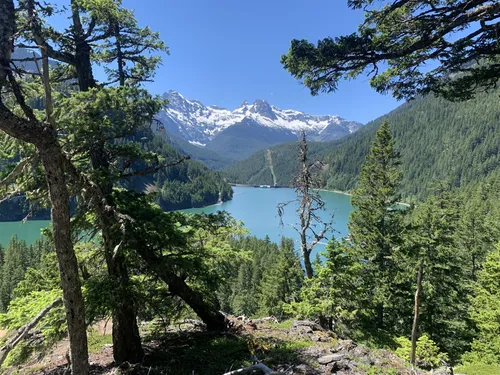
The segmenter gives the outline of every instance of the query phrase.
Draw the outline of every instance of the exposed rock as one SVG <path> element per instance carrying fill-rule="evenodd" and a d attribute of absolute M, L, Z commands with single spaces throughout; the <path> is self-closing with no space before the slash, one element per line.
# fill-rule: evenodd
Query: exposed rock
<path fill-rule="evenodd" d="M 342 359 L 345 359 L 345 355 L 343 354 L 329 354 L 331 355 L 326 355 L 319 358 L 318 359 L 318 363 L 323 364 L 327 364 L 332 362 L 339 361 Z"/>
<path fill-rule="evenodd" d="M 304 320 L 298 320 L 293 322 L 287 334 L 298 338 L 316 342 L 331 342 L 333 335 L 331 332 L 326 331 L 318 324 L 312 321 Z"/>
<path fill-rule="evenodd" d="M 330 350 L 335 353 L 336 352 L 348 351 L 355 347 L 355 345 L 353 341 L 351 340 L 341 340 L 337 342 L 337 344 Z"/>
<path fill-rule="evenodd" d="M 275 324 L 279 323 L 278 319 L 275 317 L 273 316 L 268 317 L 255 319 L 253 319 L 253 322 L 256 324 L 269 323 L 273 323 Z"/>
<path fill-rule="evenodd" d="M 310 332 L 317 331 L 324 331 L 322 327 L 318 324 L 315 322 L 307 320 L 297 320 L 293 322 L 292 323 L 290 330 L 309 330 Z"/>
<path fill-rule="evenodd" d="M 316 370 L 308 365 L 304 364 L 300 364 L 300 365 L 294 367 L 293 372 L 293 374 L 302 375 L 318 375 L 321 373 Z"/>

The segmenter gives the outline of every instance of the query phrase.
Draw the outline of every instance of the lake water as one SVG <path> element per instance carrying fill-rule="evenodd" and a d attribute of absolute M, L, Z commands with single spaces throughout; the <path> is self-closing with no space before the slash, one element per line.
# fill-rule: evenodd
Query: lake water
<path fill-rule="evenodd" d="M 280 221 L 277 212 L 277 204 L 295 199 L 295 193 L 293 189 L 280 188 L 276 189 L 268 188 L 234 187 L 234 195 L 233 200 L 217 205 L 196 209 L 182 210 L 188 213 L 197 213 L 201 212 L 212 213 L 218 210 L 226 210 L 235 218 L 242 221 L 252 234 L 263 239 L 267 234 L 272 241 L 279 241 L 282 236 L 298 239 L 298 235 L 291 226 L 297 222 L 295 214 L 296 206 L 290 205 L 286 208 L 283 220 L 284 226 L 280 227 Z M 319 214 L 327 221 L 332 214 L 334 215 L 333 224 L 335 230 L 333 234 L 336 238 L 347 236 L 347 220 L 352 209 L 349 196 L 340 193 L 321 191 L 321 195 L 326 204 L 326 211 Z M 49 221 L 28 221 L 24 223 L 16 222 L 8 222 L 0 223 L 0 243 L 5 246 L 14 234 L 29 243 L 33 243 L 40 235 L 40 230 L 48 225 Z M 325 247 L 319 245 L 315 251 L 320 251 Z"/>

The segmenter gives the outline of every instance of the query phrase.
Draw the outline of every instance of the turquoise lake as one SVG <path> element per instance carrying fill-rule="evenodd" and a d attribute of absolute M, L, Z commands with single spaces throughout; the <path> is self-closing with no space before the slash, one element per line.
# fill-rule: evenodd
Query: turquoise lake
<path fill-rule="evenodd" d="M 286 208 L 283 220 L 284 226 L 280 227 L 280 221 L 277 212 L 277 204 L 295 199 L 295 193 L 293 189 L 280 188 L 276 189 L 268 188 L 234 187 L 234 195 L 233 200 L 217 205 L 202 208 L 182 210 L 188 213 L 197 213 L 201 212 L 212 213 L 218 210 L 226 210 L 235 218 L 242 221 L 251 233 L 258 237 L 263 238 L 267 235 L 274 241 L 279 241 L 282 236 L 298 239 L 298 235 L 291 226 L 297 221 L 295 214 L 296 206 L 290 205 Z M 349 196 L 341 193 L 321 191 L 321 195 L 326 204 L 326 210 L 320 214 L 326 221 L 334 214 L 333 225 L 335 231 L 333 235 L 337 238 L 347 236 L 347 222 L 352 208 Z M 48 225 L 49 221 L 28 221 L 24 223 L 18 222 L 8 222 L 0 223 L 0 243 L 5 246 L 9 240 L 14 234 L 29 243 L 33 243 L 40 235 L 40 230 Z M 321 251 L 324 246 L 319 245 L 315 251 Z"/>

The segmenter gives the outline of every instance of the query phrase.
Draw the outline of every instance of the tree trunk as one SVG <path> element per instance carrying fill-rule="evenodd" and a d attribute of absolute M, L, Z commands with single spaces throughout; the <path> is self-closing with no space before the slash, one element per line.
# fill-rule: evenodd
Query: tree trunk
<path fill-rule="evenodd" d="M 15 138 L 35 145 L 40 153 L 45 170 L 52 210 L 53 235 L 59 266 L 68 330 L 72 360 L 72 375 L 88 375 L 89 371 L 87 341 L 84 304 L 78 272 L 78 265 L 71 240 L 70 225 L 70 213 L 69 196 L 65 179 L 63 156 L 57 140 L 57 134 L 54 128 L 38 122 L 31 111 L 26 105 L 21 92 L 14 79 L 9 79 L 18 101 L 22 106 L 29 120 L 15 115 L 3 104 L 0 95 L 0 129 Z M 6 85 L 11 61 L 11 55 L 16 27 L 15 23 L 16 17 L 14 4 L 12 0 L 0 0 L 0 91 Z"/>
<path fill-rule="evenodd" d="M 99 221 L 102 232 L 106 260 L 108 273 L 112 281 L 114 288 L 114 296 L 112 316 L 112 324 L 113 356 L 116 363 L 130 362 L 131 363 L 138 363 L 142 361 L 144 357 L 144 353 L 138 328 L 135 304 L 130 295 L 130 280 L 125 258 L 116 239 L 119 238 L 119 233 L 113 233 L 112 228 L 116 227 L 116 219 L 113 213 L 103 208 L 99 213 Z M 111 192 L 112 186 L 104 186 L 103 193 L 108 193 L 107 200 Z"/>
<path fill-rule="evenodd" d="M 72 375 L 87 375 L 89 371 L 86 327 L 84 303 L 78 271 L 78 263 L 74 252 L 70 229 L 70 211 L 69 196 L 65 180 L 63 156 L 57 144 L 50 148 L 40 150 L 42 161 L 45 169 L 50 198 L 54 240 L 61 278 L 68 330 L 70 346 Z"/>
<path fill-rule="evenodd" d="M 140 362 L 144 356 L 137 321 L 135 306 L 128 293 L 129 277 L 126 264 L 126 259 L 122 256 L 113 256 L 114 250 L 119 242 L 112 228 L 117 226 L 116 219 L 110 211 L 102 210 L 99 219 L 105 249 L 108 273 L 116 288 L 115 293 L 115 302 L 112 313 L 113 319 L 113 350 L 114 360 L 118 363 L 128 362 L 133 363 Z M 72 16 L 74 29 L 76 62 L 74 66 L 77 74 L 80 91 L 86 91 L 96 86 L 92 71 L 91 48 L 84 35 L 79 12 L 78 4 L 72 0 Z M 113 186 L 109 176 L 109 161 L 104 149 L 104 144 L 92 145 L 91 156 L 93 170 L 102 172 L 105 177 L 100 186 L 107 204 L 110 203 Z"/>
<path fill-rule="evenodd" d="M 384 325 L 384 318 L 383 320 L 384 312 L 384 308 L 382 303 L 378 303 L 376 307 L 377 313 L 377 328 L 379 329 L 383 329 Z"/>
<path fill-rule="evenodd" d="M 116 276 L 118 276 L 117 299 L 118 303 L 113 311 L 113 328 L 112 332 L 113 346 L 113 354 L 115 362 L 120 363 L 126 362 L 135 363 L 140 363 L 144 357 L 144 352 L 141 343 L 141 339 L 137 322 L 137 316 L 135 308 L 135 304 L 131 302 L 130 292 L 128 283 L 129 279 L 124 259 L 114 262 L 112 272 Z"/>
<path fill-rule="evenodd" d="M 410 363 L 415 367 L 416 357 L 416 347 L 418 332 L 418 324 L 419 316 L 420 300 L 422 288 L 422 282 L 424 267 L 424 263 L 422 259 L 419 268 L 417 278 L 417 287 L 415 295 L 414 316 L 412 331 L 411 338 L 411 342 Z"/>
<path fill-rule="evenodd" d="M 184 280 L 168 270 L 162 263 L 161 259 L 147 249 L 137 245 L 135 249 L 137 252 L 155 273 L 161 279 L 169 286 L 170 292 L 181 298 L 186 304 L 190 306 L 193 310 L 206 325 L 209 331 L 222 331 L 227 329 L 227 322 L 225 317 L 219 310 L 218 301 L 215 299 L 211 301 L 207 302 L 207 297 L 200 292 L 192 289 L 186 284 Z"/>
<path fill-rule="evenodd" d="M 314 277 L 314 272 L 312 264 L 310 258 L 310 252 L 307 245 L 307 238 L 305 232 L 306 228 L 302 228 L 301 237 L 301 250 L 304 263 L 305 273 L 306 273 L 306 277 L 310 279 Z"/>

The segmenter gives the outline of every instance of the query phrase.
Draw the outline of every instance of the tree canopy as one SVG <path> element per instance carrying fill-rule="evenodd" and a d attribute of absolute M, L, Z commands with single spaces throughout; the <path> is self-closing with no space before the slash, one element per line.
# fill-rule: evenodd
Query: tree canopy
<path fill-rule="evenodd" d="M 312 94 L 335 91 L 340 80 L 353 78 L 364 73 L 371 77 L 370 83 L 379 93 L 392 92 L 397 99 L 412 98 L 419 94 L 435 93 L 448 99 L 459 100 L 472 98 L 479 88 L 495 88 L 500 75 L 500 2 L 488 0 L 394 0 L 389 1 L 361 0 L 349 0 L 347 5 L 354 10 L 362 9 L 365 13 L 365 20 L 353 34 L 325 38 L 314 44 L 306 40 L 292 40 L 288 53 L 282 56 L 282 65 L 296 78 L 301 79 L 304 85 L 310 88 Z"/>

